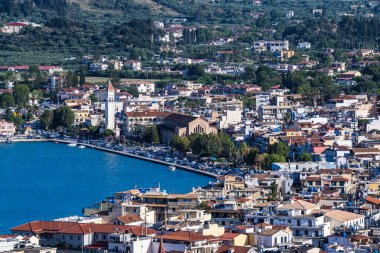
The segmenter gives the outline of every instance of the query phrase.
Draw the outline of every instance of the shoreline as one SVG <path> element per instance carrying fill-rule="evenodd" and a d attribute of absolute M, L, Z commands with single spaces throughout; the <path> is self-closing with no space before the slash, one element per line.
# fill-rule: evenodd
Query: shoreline
<path fill-rule="evenodd" d="M 91 144 L 74 142 L 74 141 L 63 140 L 55 139 L 29 139 L 19 138 L 9 140 L 15 143 L 20 142 L 57 142 L 61 144 L 67 144 L 74 143 L 78 145 L 82 145 L 88 148 L 92 148 L 97 150 L 125 156 L 154 163 L 169 166 L 173 166 L 177 168 L 178 169 L 184 170 L 198 174 L 215 178 L 219 177 L 220 175 L 210 172 L 201 170 L 186 166 L 181 165 L 174 163 L 164 161 L 150 158 L 138 155 L 132 154 L 122 151 L 114 150 L 102 147 L 98 147 Z M 5 140 L 0 140 L 0 143 L 4 143 L 7 141 Z"/>

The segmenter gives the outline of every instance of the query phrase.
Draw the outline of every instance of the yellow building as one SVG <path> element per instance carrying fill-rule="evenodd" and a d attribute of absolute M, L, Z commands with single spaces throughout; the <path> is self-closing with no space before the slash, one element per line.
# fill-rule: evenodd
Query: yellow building
<path fill-rule="evenodd" d="M 77 125 L 85 123 L 86 120 L 89 119 L 89 112 L 85 110 L 73 110 L 74 112 L 74 124 Z"/>
<path fill-rule="evenodd" d="M 229 245 L 236 246 L 244 246 L 248 244 L 248 236 L 244 234 L 234 233 L 226 233 L 222 235 L 221 234 L 220 239 L 221 239 L 225 242 L 229 244 Z"/>
<path fill-rule="evenodd" d="M 292 50 L 285 50 L 281 51 L 281 58 L 290 58 L 294 56 L 295 54 L 296 53 Z"/>

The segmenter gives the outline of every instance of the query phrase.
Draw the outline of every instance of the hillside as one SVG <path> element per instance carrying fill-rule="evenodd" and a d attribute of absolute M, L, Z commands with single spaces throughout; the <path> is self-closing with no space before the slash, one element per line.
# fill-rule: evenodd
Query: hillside
<path fill-rule="evenodd" d="M 80 13 L 86 17 L 86 14 L 97 15 L 111 14 L 126 18 L 135 17 L 141 14 L 148 14 L 154 16 L 168 17 L 173 16 L 187 16 L 195 9 L 191 8 L 197 6 L 196 2 L 186 1 L 162 0 L 104 0 L 100 1 L 96 0 L 2 0 L 0 3 L 0 14 L 7 17 L 38 17 L 46 15 L 46 13 L 55 13 L 59 15 L 69 15 L 75 13 L 75 18 Z"/>
<path fill-rule="evenodd" d="M 64 58 L 77 58 L 89 54 L 98 55 L 103 54 L 128 57 L 134 59 L 150 59 L 154 55 L 160 54 L 162 43 L 159 38 L 165 32 L 153 25 L 155 20 L 163 21 L 169 26 L 173 21 L 172 17 L 183 17 L 187 19 L 185 26 L 204 27 L 198 31 L 199 41 L 191 40 L 187 32 L 184 41 L 175 42 L 182 53 L 181 57 L 209 57 L 213 55 L 212 51 L 200 44 L 210 43 L 214 38 L 234 36 L 238 40 L 222 49 L 233 50 L 246 48 L 258 39 L 288 39 L 293 46 L 300 42 L 308 41 L 318 48 L 335 47 L 344 49 L 348 48 L 371 47 L 378 45 L 378 35 L 371 27 L 380 27 L 379 20 L 362 18 L 364 14 L 372 12 L 378 16 L 380 8 L 375 9 L 363 8 L 355 13 L 358 17 L 346 19 L 341 13 L 351 11 L 352 0 L 327 0 L 305 1 L 264 0 L 258 5 L 253 5 L 251 0 L 55 0 L 0 0 L 0 25 L 10 22 L 28 20 L 42 25 L 42 28 L 25 28 L 18 34 L 0 34 L 0 65 L 32 63 L 57 64 L 65 64 Z M 314 15 L 312 11 L 318 8 L 324 15 Z M 288 18 L 289 13 L 293 13 L 294 17 Z M 357 37 L 358 32 L 363 36 Z"/>

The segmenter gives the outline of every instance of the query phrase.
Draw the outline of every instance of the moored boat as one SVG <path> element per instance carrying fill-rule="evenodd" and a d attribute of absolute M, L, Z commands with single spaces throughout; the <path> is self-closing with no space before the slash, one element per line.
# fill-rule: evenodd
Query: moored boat
<path fill-rule="evenodd" d="M 82 149 L 86 147 L 84 145 L 80 145 L 79 144 L 78 148 Z"/>
<path fill-rule="evenodd" d="M 75 143 L 70 143 L 66 146 L 72 147 L 76 147 L 78 145 Z"/>
<path fill-rule="evenodd" d="M 167 168 L 171 171 L 175 171 L 176 169 L 177 168 L 173 166 L 170 166 Z"/>

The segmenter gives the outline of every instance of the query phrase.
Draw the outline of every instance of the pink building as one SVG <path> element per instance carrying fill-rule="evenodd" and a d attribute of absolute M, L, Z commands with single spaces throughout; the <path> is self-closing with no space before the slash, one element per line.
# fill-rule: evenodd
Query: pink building
<path fill-rule="evenodd" d="M 14 135 L 15 131 L 16 131 L 15 127 L 13 123 L 10 123 L 4 120 L 0 120 L 0 136 L 10 136 Z"/>

